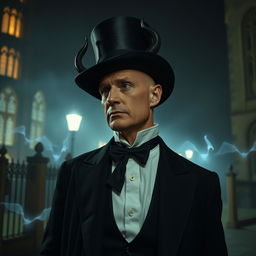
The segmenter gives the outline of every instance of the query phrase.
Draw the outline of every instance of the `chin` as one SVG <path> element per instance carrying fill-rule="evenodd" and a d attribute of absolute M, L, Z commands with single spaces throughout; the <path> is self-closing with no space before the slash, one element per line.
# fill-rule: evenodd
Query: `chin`
<path fill-rule="evenodd" d="M 114 131 L 122 131 L 129 130 L 131 128 L 131 124 L 128 124 L 124 122 L 118 120 L 114 120 L 116 121 L 113 121 L 109 123 L 109 127 Z"/>

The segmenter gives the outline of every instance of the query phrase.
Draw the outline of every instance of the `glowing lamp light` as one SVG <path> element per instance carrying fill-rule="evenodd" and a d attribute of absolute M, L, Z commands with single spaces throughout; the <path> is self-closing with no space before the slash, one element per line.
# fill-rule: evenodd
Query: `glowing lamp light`
<path fill-rule="evenodd" d="M 185 153 L 185 155 L 187 159 L 191 159 L 193 156 L 193 151 L 189 149 L 190 150 L 186 150 Z"/>
<path fill-rule="evenodd" d="M 82 118 L 83 117 L 77 114 L 68 114 L 67 116 L 66 114 L 66 118 L 68 125 L 68 130 L 71 131 L 78 131 L 79 129 Z"/>
<path fill-rule="evenodd" d="M 105 142 L 100 140 L 98 144 L 98 148 L 102 147 L 103 146 L 107 144 Z"/>
<path fill-rule="evenodd" d="M 74 156 L 75 133 L 79 130 L 80 125 L 82 118 L 83 117 L 77 114 L 69 114 L 65 116 L 67 117 L 66 118 L 68 126 L 68 130 L 70 131 L 71 135 L 71 152 L 70 150 L 71 156 Z"/>

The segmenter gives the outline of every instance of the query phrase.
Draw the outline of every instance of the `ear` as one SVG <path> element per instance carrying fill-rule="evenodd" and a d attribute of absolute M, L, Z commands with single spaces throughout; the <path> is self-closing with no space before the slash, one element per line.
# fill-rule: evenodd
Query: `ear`
<path fill-rule="evenodd" d="M 150 89 L 150 107 L 154 107 L 160 102 L 162 94 L 162 86 L 159 84 L 154 84 L 156 85 L 152 85 L 152 87 Z"/>

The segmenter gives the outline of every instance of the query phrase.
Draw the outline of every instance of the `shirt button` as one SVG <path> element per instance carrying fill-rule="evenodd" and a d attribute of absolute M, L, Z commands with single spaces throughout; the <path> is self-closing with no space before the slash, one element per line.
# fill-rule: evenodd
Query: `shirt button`
<path fill-rule="evenodd" d="M 130 210 L 128 213 L 128 214 L 131 218 L 134 214 L 135 213 L 134 210 Z"/>
<path fill-rule="evenodd" d="M 131 175 L 129 179 L 131 180 L 129 181 L 134 181 L 136 179 L 134 175 L 132 177 Z"/>

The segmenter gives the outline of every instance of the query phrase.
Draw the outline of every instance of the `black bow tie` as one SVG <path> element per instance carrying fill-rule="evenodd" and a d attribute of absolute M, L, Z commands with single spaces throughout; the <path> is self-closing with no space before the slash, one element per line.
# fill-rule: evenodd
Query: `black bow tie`
<path fill-rule="evenodd" d="M 116 143 L 110 146 L 110 156 L 112 160 L 116 163 L 116 167 L 107 182 L 113 189 L 119 193 L 121 193 L 121 192 L 125 179 L 126 164 L 127 164 L 129 158 L 133 158 L 137 163 L 143 166 L 146 164 L 149 156 L 150 150 L 152 149 L 159 144 L 160 138 L 159 136 L 158 136 L 154 138 L 145 143 L 138 147 L 132 148 L 128 148 L 124 147 L 121 145 Z"/>

